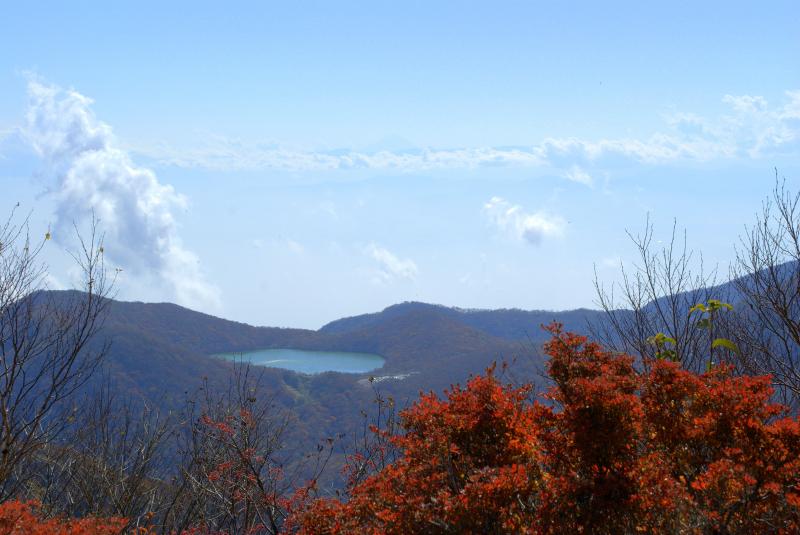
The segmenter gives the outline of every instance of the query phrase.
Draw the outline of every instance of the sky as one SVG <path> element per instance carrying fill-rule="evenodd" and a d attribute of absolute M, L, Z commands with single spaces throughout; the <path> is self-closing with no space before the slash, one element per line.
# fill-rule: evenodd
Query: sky
<path fill-rule="evenodd" d="M 736 243 L 780 175 L 793 190 L 800 190 L 800 10 L 797 2 L 263 2 L 5 2 L 0 8 L 0 216 L 28 220 L 32 237 L 53 233 L 44 253 L 52 289 L 76 284 L 74 226 L 84 230 L 93 213 L 100 220 L 108 269 L 122 268 L 115 284 L 119 299 L 170 302 L 250 324 L 316 328 L 339 317 L 375 311 L 401 301 L 416 300 L 470 308 L 566 309 L 595 306 L 594 273 L 605 284 L 619 280 L 621 263 L 632 267 L 636 252 L 626 232 L 640 233 L 649 217 L 657 240 L 667 240 L 675 222 L 687 232 L 689 245 L 725 275 Z"/>

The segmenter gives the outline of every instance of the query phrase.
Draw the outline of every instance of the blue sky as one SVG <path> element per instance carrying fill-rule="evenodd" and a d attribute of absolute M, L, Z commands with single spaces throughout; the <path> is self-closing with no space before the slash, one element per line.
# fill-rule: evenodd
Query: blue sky
<path fill-rule="evenodd" d="M 630 262 L 633 251 L 624 231 L 641 229 L 649 213 L 659 239 L 666 238 L 674 218 L 689 231 L 689 243 L 724 271 L 736 241 L 773 184 L 775 166 L 795 190 L 800 184 L 800 7 L 796 2 L 594 3 L 587 2 L 219 3 L 145 2 L 93 3 L 29 2 L 0 8 L 0 211 L 7 213 L 19 200 L 35 234 L 51 227 L 56 238 L 47 252 L 54 286 L 69 286 L 74 273 L 66 256 L 72 220 L 82 224 L 94 208 L 105 228 L 109 264 L 124 268 L 118 284 L 120 298 L 172 302 L 255 324 L 316 327 L 329 320 L 412 299 L 469 307 L 569 308 L 593 305 L 593 266 L 609 283 L 618 277 L 618 261 Z"/>

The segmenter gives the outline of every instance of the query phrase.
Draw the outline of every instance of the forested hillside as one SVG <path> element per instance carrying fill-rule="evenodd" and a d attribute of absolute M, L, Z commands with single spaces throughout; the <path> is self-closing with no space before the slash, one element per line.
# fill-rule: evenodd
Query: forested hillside
<path fill-rule="evenodd" d="M 427 311 L 448 317 L 458 322 L 497 337 L 512 340 L 540 342 L 546 339 L 541 326 L 556 320 L 575 332 L 586 332 L 587 322 L 602 321 L 603 315 L 598 310 L 582 309 L 567 311 L 556 311 L 508 309 L 488 310 L 455 308 L 416 302 L 407 302 L 389 307 L 380 312 L 335 320 L 323 326 L 319 331 L 329 333 L 337 333 L 348 332 L 373 326 L 387 321 L 393 318 L 417 312 Z"/>

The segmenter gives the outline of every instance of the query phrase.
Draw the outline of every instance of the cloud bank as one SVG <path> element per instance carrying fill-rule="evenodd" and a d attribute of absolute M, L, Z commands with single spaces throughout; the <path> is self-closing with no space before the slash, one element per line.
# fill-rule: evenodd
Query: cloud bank
<path fill-rule="evenodd" d="M 617 138 L 593 140 L 574 138 L 548 138 L 535 145 L 511 147 L 496 147 L 364 152 L 354 151 L 321 152 L 296 150 L 273 143 L 253 143 L 217 137 L 200 147 L 180 149 L 164 145 L 137 149 L 143 154 L 167 165 L 225 171 L 240 170 L 277 170 L 297 172 L 312 172 L 363 169 L 405 172 L 417 172 L 441 169 L 469 169 L 489 167 L 510 167 L 537 168 L 553 171 L 566 179 L 591 186 L 593 182 L 589 167 L 604 167 L 642 163 L 658 165 L 678 161 L 709 161 L 734 158 L 754 158 L 796 153 L 800 146 L 800 90 L 785 92 L 785 102 L 773 108 L 763 97 L 746 95 L 739 96 L 725 95 L 722 100 L 729 110 L 719 117 L 707 118 L 687 113 L 675 113 L 666 117 L 665 128 L 645 138 Z"/>
<path fill-rule="evenodd" d="M 518 239 L 523 240 L 532 245 L 540 245 L 545 239 L 563 236 L 565 223 L 562 218 L 542 212 L 528 213 L 519 205 L 514 205 L 500 197 L 492 197 L 484 206 L 484 213 L 492 224 L 502 231 Z"/>
<path fill-rule="evenodd" d="M 91 217 L 92 211 L 100 220 L 102 229 L 106 234 L 104 247 L 107 260 L 138 276 L 154 276 L 170 288 L 176 300 L 183 305 L 200 308 L 213 308 L 219 305 L 219 291 L 205 279 L 201 272 L 197 256 L 182 245 L 176 226 L 175 212 L 186 208 L 186 200 L 169 185 L 162 184 L 151 170 L 135 165 L 128 154 L 117 145 L 109 125 L 98 120 L 91 111 L 92 100 L 74 91 L 68 91 L 31 80 L 28 86 L 29 106 L 23 135 L 43 160 L 50 180 L 50 192 L 56 200 L 56 223 L 53 229 L 54 239 L 63 238 L 74 221 L 77 225 Z"/>

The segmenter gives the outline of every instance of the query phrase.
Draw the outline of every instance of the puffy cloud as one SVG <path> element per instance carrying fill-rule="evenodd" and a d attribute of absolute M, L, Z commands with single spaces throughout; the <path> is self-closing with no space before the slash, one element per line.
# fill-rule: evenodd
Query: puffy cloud
<path fill-rule="evenodd" d="M 533 245 L 540 245 L 544 239 L 563 235 L 565 223 L 562 218 L 542 212 L 528 213 L 519 205 L 514 205 L 500 197 L 492 197 L 484 206 L 484 212 L 493 225 L 519 239 L 524 240 Z"/>
<path fill-rule="evenodd" d="M 418 273 L 418 268 L 414 261 L 410 259 L 402 259 L 398 257 L 390 251 L 373 243 L 366 248 L 366 252 L 371 258 L 377 262 L 378 268 L 373 278 L 373 282 L 380 283 L 386 283 L 396 279 L 415 280 Z"/>
<path fill-rule="evenodd" d="M 127 153 L 118 146 L 109 125 L 98 120 L 92 112 L 90 99 L 74 91 L 67 91 L 31 80 L 28 86 L 29 106 L 23 135 L 42 158 L 51 181 L 50 192 L 56 199 L 56 228 L 67 228 L 74 222 L 78 224 L 95 214 L 100 220 L 105 235 L 105 257 L 134 275 L 155 276 L 169 286 L 178 302 L 192 307 L 214 307 L 219 305 L 219 290 L 203 278 L 197 256 L 182 245 L 176 226 L 175 212 L 186 208 L 187 200 L 169 185 L 161 183 L 151 170 L 135 165 Z M 63 237 L 66 232 L 54 232 L 55 238 Z"/>

